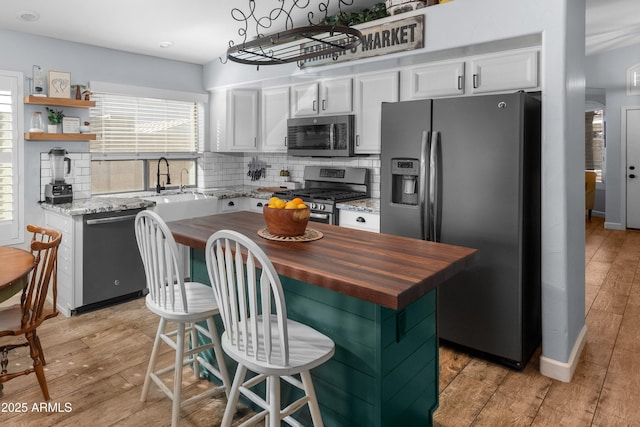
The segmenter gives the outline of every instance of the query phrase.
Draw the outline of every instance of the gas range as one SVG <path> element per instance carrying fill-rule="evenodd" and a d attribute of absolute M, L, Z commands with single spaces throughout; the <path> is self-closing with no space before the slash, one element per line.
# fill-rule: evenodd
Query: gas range
<path fill-rule="evenodd" d="M 370 196 L 368 185 L 368 168 L 340 167 L 306 166 L 304 172 L 305 187 L 301 189 L 277 191 L 273 195 L 288 200 L 297 197 L 301 198 L 310 208 L 312 221 L 334 224 L 338 223 L 336 203 L 366 198 Z"/>

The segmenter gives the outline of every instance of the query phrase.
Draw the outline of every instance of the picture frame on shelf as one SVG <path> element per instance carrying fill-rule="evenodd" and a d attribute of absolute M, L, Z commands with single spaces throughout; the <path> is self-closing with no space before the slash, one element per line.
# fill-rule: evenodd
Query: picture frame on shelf
<path fill-rule="evenodd" d="M 62 133 L 69 134 L 76 134 L 80 133 L 80 117 L 69 117 L 65 116 L 62 120 Z"/>
<path fill-rule="evenodd" d="M 56 98 L 71 98 L 71 80 L 70 73 L 66 72 L 48 70 L 48 81 L 49 97 Z"/>

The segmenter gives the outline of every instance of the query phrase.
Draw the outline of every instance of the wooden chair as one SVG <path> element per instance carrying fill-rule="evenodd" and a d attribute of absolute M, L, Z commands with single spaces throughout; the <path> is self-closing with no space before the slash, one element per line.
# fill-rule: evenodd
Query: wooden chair
<path fill-rule="evenodd" d="M 30 247 L 36 261 L 28 283 L 21 293 L 20 303 L 0 309 L 0 352 L 2 356 L 0 376 L 0 384 L 19 376 L 35 373 L 45 400 L 51 400 L 43 368 L 46 362 L 40 340 L 36 331 L 40 324 L 47 319 L 57 316 L 58 312 L 56 307 L 57 291 L 57 252 L 63 235 L 58 231 L 39 227 L 34 225 L 28 225 L 27 230 L 33 234 Z M 30 350 L 30 356 L 33 361 L 33 366 L 23 371 L 8 373 L 8 352 L 16 348 L 27 346 Z M 25 342 L 4 344 L 4 337 L 11 337 L 24 336 Z M 52 307 L 45 303 L 50 289 L 52 294 Z"/>
<path fill-rule="evenodd" d="M 241 425 L 253 424 L 265 418 L 265 425 L 280 426 L 282 421 L 292 425 L 301 425 L 290 416 L 308 403 L 314 427 L 323 425 L 319 407 L 309 371 L 330 359 L 335 352 L 334 343 L 331 339 L 306 325 L 287 319 L 286 307 L 280 279 L 273 265 L 261 248 L 247 237 L 235 231 L 222 230 L 213 234 L 207 241 L 205 255 L 208 272 L 218 301 L 225 330 L 221 338 L 223 349 L 238 365 L 221 426 L 230 426 L 240 393 L 263 409 Z M 280 378 L 304 391 L 304 396 L 282 409 L 280 401 Z M 266 380 L 266 398 L 261 397 L 251 388 Z M 258 374 L 245 382 L 248 369 Z M 293 376 L 299 374 L 300 379 Z"/>
<path fill-rule="evenodd" d="M 229 392 L 230 383 L 213 317 L 219 312 L 211 287 L 201 283 L 184 281 L 183 267 L 179 261 L 177 245 L 170 231 L 160 216 L 151 211 L 142 211 L 136 215 L 135 232 L 140 253 L 143 261 L 149 293 L 146 297 L 146 304 L 149 309 L 160 317 L 159 323 L 142 391 L 141 402 L 146 400 L 152 379 L 172 401 L 172 426 L 177 426 L 181 408 L 206 398 Z M 220 380 L 223 385 L 211 387 L 197 395 L 181 401 L 183 367 L 190 364 L 193 366 L 195 377 L 200 378 L 200 368 L 203 367 Z M 159 354 L 160 343 L 163 341 L 176 351 L 175 364 L 156 371 L 156 364 Z M 218 368 L 209 363 L 201 353 L 213 348 Z M 163 381 L 162 376 L 172 371 L 174 372 L 174 383 L 172 391 Z M 190 332 L 191 340 L 190 349 L 185 350 L 185 332 Z M 176 323 L 176 329 L 167 332 L 168 322 Z M 203 342 L 202 336 L 207 337 L 209 342 Z M 204 322 L 205 326 L 196 322 Z"/>

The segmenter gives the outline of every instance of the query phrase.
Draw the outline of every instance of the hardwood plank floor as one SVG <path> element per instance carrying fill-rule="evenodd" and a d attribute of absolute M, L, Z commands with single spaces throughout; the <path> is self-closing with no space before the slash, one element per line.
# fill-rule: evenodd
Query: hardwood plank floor
<path fill-rule="evenodd" d="M 443 427 L 490 426 L 599 426 L 640 426 L 640 358 L 636 357 L 640 350 L 640 232 L 604 230 L 602 218 L 593 218 L 586 226 L 585 261 L 586 265 L 585 302 L 587 342 L 572 382 L 565 383 L 542 376 L 539 372 L 539 350 L 523 371 L 519 372 L 471 357 L 444 347 L 440 349 L 441 376 L 440 381 L 440 406 L 434 417 L 435 425 Z"/>
<path fill-rule="evenodd" d="M 586 278 L 585 291 L 587 343 L 572 383 L 565 383 L 547 378 L 539 374 L 539 351 L 521 373 L 444 347 L 440 348 L 440 407 L 434 415 L 435 425 L 443 427 L 484 426 L 640 426 L 640 338 L 640 232 L 604 230 L 602 218 L 593 218 L 586 228 Z M 0 396 L 0 426 L 164 426 L 170 424 L 170 402 L 152 383 L 147 403 L 138 401 L 158 319 L 145 308 L 143 299 L 138 300 L 69 318 L 61 316 L 46 322 L 39 331 L 47 359 L 46 374 L 52 399 L 50 408 L 38 410 L 42 397 L 34 375 L 24 376 L 5 383 Z M 219 426 L 226 399 L 215 398 L 182 409 L 180 426 Z M 21 349 L 11 353 L 10 363 L 23 366 L 30 363 L 26 350 Z M 172 363 L 172 354 L 165 345 L 162 357 L 167 364 Z M 234 426 L 251 415 L 245 409 L 236 418 Z M 184 383 L 194 383 L 193 375 L 186 369 Z M 204 384 L 196 382 L 186 390 L 194 390 Z"/>

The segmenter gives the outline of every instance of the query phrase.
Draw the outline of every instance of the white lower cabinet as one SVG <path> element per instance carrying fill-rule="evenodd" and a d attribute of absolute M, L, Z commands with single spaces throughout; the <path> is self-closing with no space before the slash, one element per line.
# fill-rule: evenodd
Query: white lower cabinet
<path fill-rule="evenodd" d="M 218 213 L 226 213 L 239 211 L 246 210 L 246 205 L 248 198 L 244 197 L 233 197 L 235 198 L 218 199 Z"/>
<path fill-rule="evenodd" d="M 268 200 L 263 199 L 259 198 L 252 198 L 254 197 L 246 199 L 247 205 L 244 207 L 249 211 L 259 213 L 263 213 L 263 207 L 268 204 Z"/>
<path fill-rule="evenodd" d="M 339 226 L 367 231 L 378 232 L 380 231 L 380 214 L 369 212 L 355 211 L 340 209 L 339 214 Z"/>
<path fill-rule="evenodd" d="M 83 240 L 82 231 L 83 225 L 82 216 L 70 216 L 49 211 L 45 211 L 45 227 L 55 229 L 61 231 L 63 236 L 58 252 L 58 269 L 57 278 L 58 282 L 57 305 L 58 310 L 66 316 L 71 316 L 73 310 L 82 304 L 82 260 Z"/>

